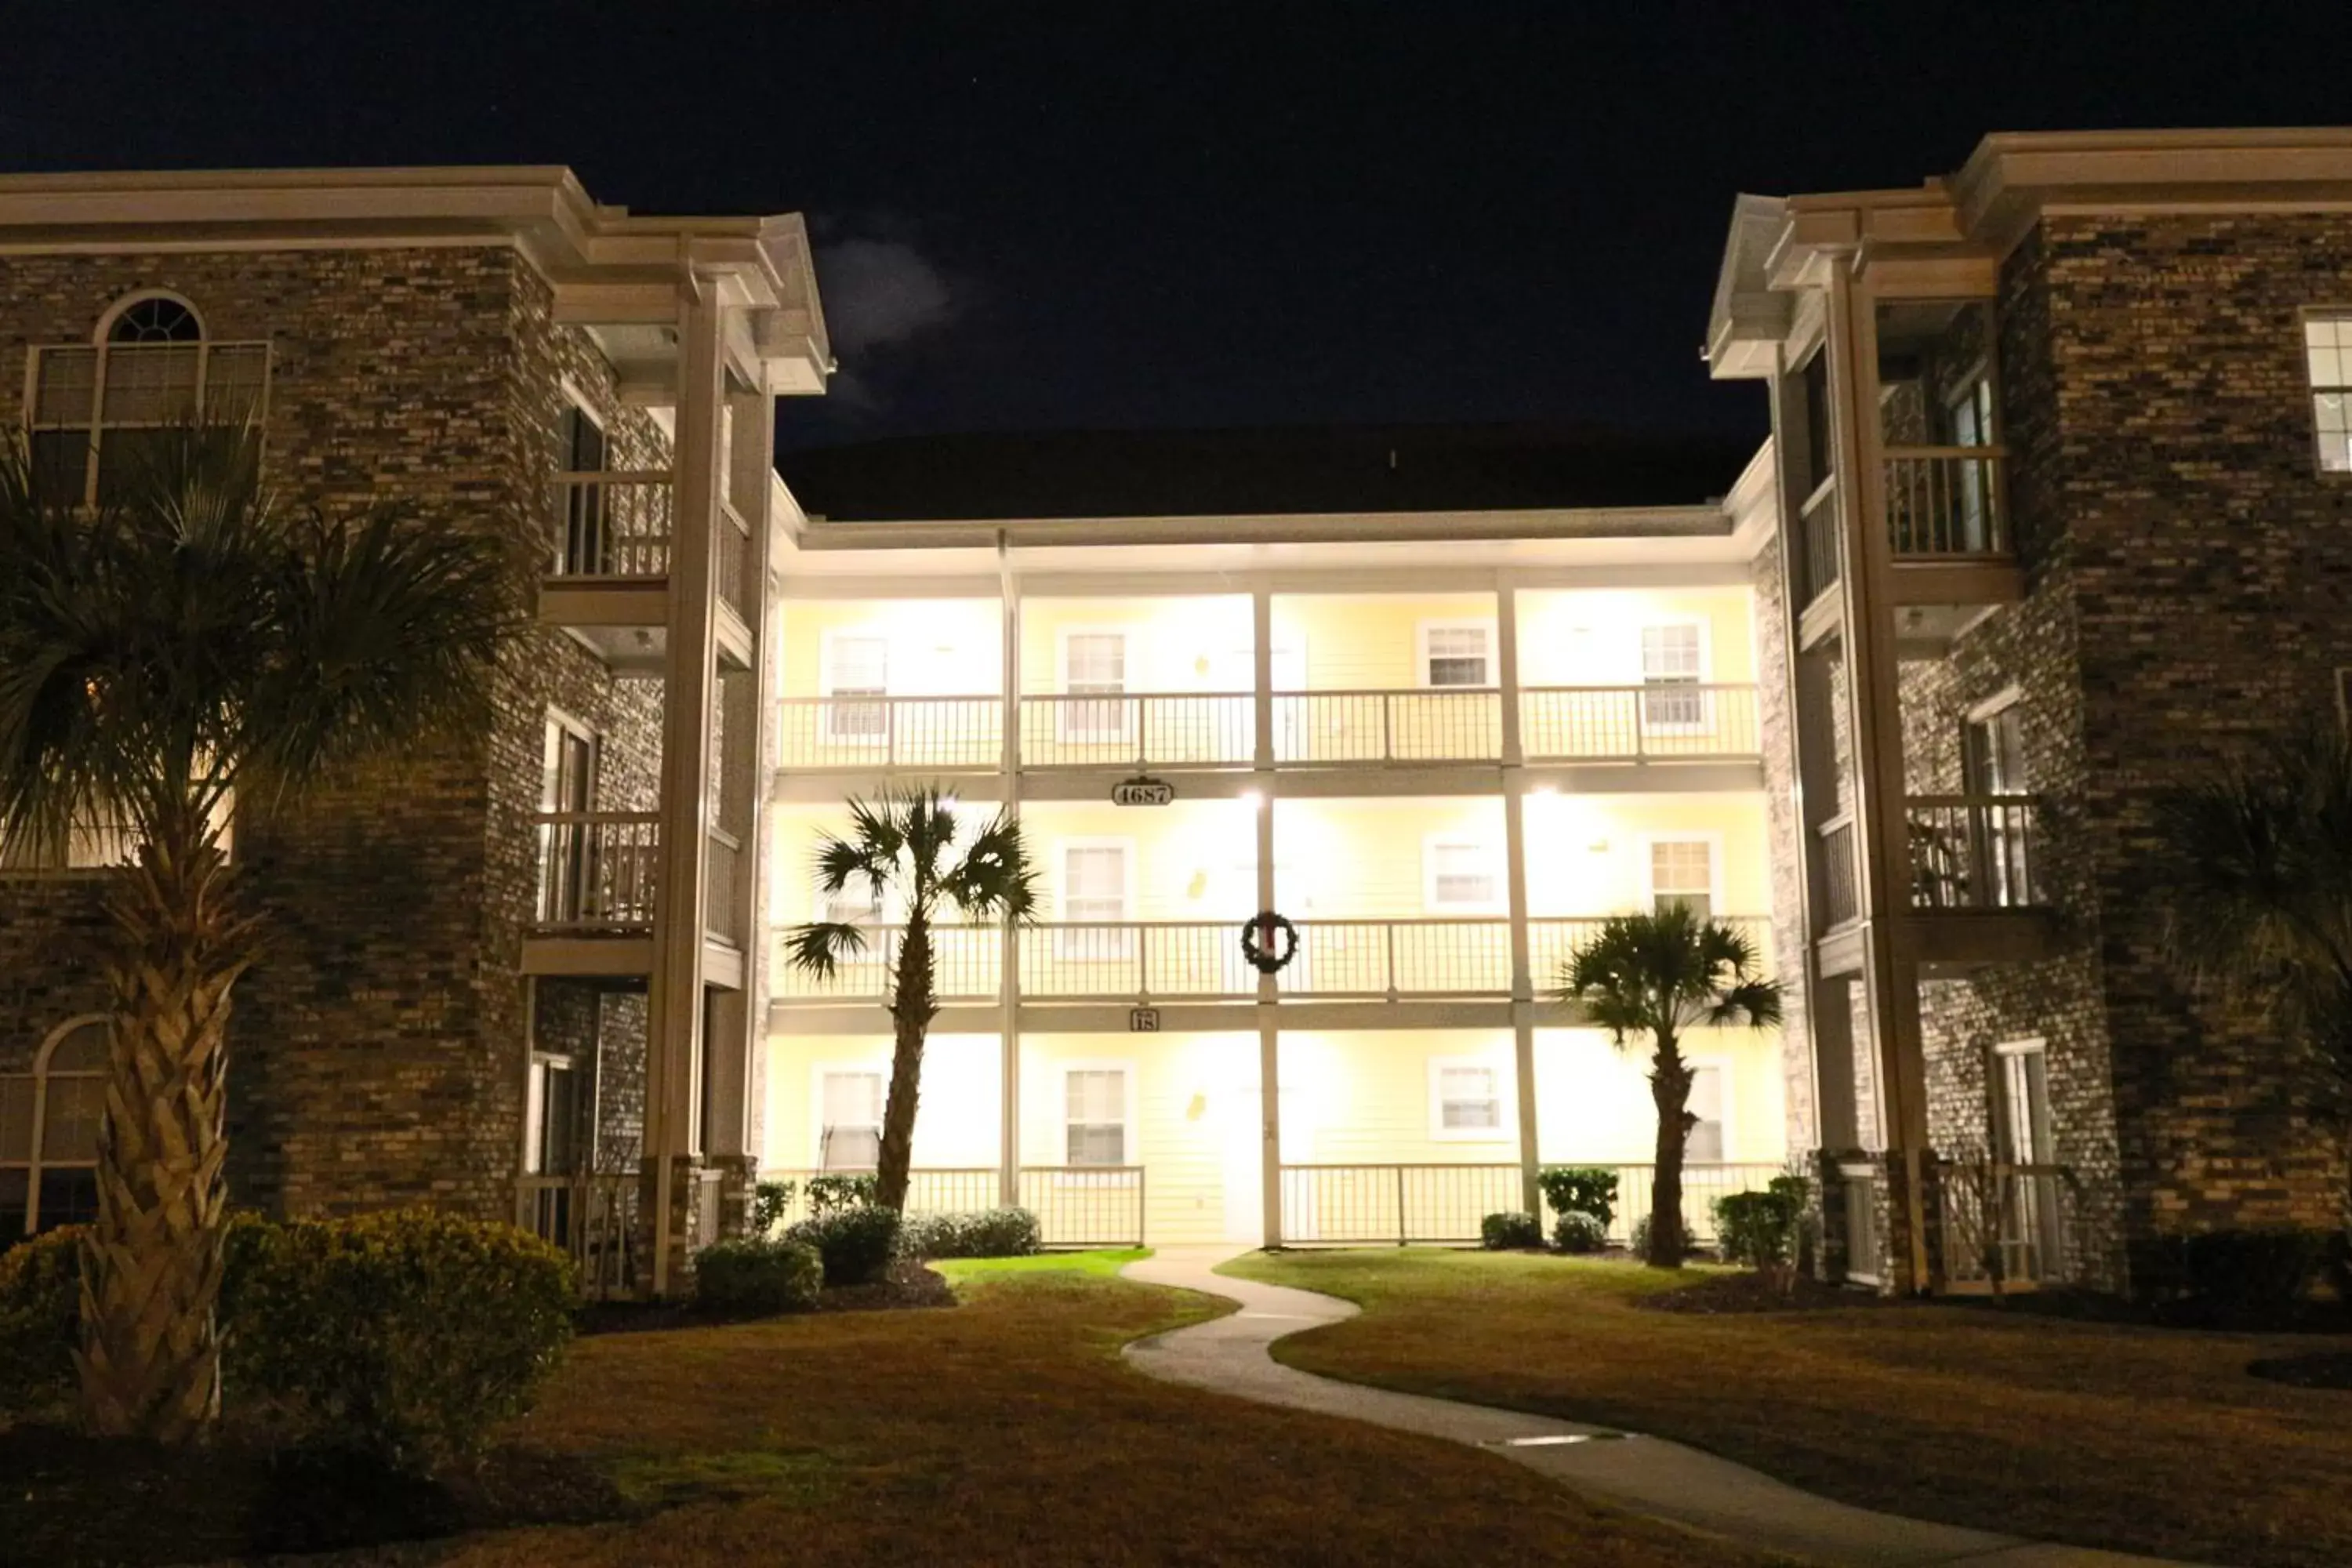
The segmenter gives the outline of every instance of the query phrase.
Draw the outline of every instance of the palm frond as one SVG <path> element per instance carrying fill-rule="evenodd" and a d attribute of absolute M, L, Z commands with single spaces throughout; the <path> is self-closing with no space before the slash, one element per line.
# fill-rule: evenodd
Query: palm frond
<path fill-rule="evenodd" d="M 1756 975 L 1754 945 L 1737 929 L 1697 914 L 1685 906 L 1673 905 L 1656 911 L 1608 918 L 1595 935 L 1575 948 L 1562 969 L 1559 998 L 1581 1005 L 1590 1021 L 1609 1032 L 1613 1043 L 1622 1049 L 1636 1037 L 1645 1036 L 1664 1053 L 1684 1028 L 1701 1024 L 1718 1026 L 1744 1019 L 1761 1027 L 1781 1021 L 1780 983 Z"/>
<path fill-rule="evenodd" d="M 1001 808 L 973 838 L 960 859 L 941 877 L 941 890 L 967 917 L 982 921 L 1008 918 L 1025 922 L 1036 908 L 1035 870 L 1030 860 L 1018 819 Z"/>
<path fill-rule="evenodd" d="M 865 952 L 867 934 L 855 923 L 827 921 L 808 923 L 792 928 L 786 935 L 786 955 L 789 967 L 824 979 L 834 976 L 843 957 Z"/>

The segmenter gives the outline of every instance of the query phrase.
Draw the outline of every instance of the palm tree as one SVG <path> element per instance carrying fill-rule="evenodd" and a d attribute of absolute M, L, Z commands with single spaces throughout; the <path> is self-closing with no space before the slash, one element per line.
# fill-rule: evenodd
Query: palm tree
<path fill-rule="evenodd" d="M 388 510 L 339 521 L 291 510 L 259 481 L 256 444 L 243 429 L 188 426 L 163 438 L 121 493 L 88 510 L 41 493 L 21 437 L 0 446 L 0 837 L 51 844 L 94 822 L 120 830 L 135 853 L 110 887 L 112 1046 L 98 1166 L 99 1215 L 83 1248 L 80 1372 L 86 1418 L 98 1433 L 184 1441 L 217 1415 L 219 1342 L 215 1321 L 226 1221 L 224 1116 L 227 1031 L 235 984 L 262 952 L 263 933 L 226 839 L 231 813 L 248 816 L 296 797 L 315 783 L 485 715 L 495 648 L 520 614 L 511 555 L 479 534 L 423 528 Z"/>
<path fill-rule="evenodd" d="M 2352 742 L 2338 734 L 2310 728 L 2259 760 L 2237 763 L 2164 805 L 2160 820 L 2167 840 L 2186 858 L 2168 920 L 2171 953 L 2194 980 L 2262 1010 L 2338 1088 L 2352 1087 Z"/>
<path fill-rule="evenodd" d="M 1658 1268 L 1680 1268 L 1685 1248 L 1682 1219 L 1682 1175 L 1686 1136 L 1695 1120 L 1686 1109 L 1694 1073 L 1679 1049 L 1687 1029 L 1744 1022 L 1757 1028 L 1779 1024 L 1781 1017 L 1781 985 L 1757 974 L 1754 947 L 1744 934 L 1677 903 L 1653 913 L 1611 917 L 1593 939 L 1576 947 L 1563 969 L 1560 996 L 1580 1004 L 1622 1050 L 1632 1037 L 1646 1034 L 1654 1046 L 1649 1079 L 1658 1116 L 1647 1262 Z"/>
<path fill-rule="evenodd" d="M 877 912 L 887 903 L 904 909 L 904 925 L 890 970 L 888 1010 L 894 1023 L 894 1055 L 877 1160 L 876 1203 L 897 1211 L 904 1208 L 924 1047 L 938 1005 L 933 934 L 938 915 L 949 910 L 973 922 L 1027 919 L 1035 904 L 1034 877 L 1017 819 L 1002 808 L 961 847 L 957 845 L 961 826 L 953 800 L 930 787 L 849 802 L 852 828 L 846 838 L 824 835 L 816 852 L 817 885 L 827 897 L 850 889 L 866 892 Z M 788 937 L 790 964 L 817 976 L 831 976 L 845 955 L 864 952 L 868 931 L 856 922 L 822 921 L 794 927 Z"/>

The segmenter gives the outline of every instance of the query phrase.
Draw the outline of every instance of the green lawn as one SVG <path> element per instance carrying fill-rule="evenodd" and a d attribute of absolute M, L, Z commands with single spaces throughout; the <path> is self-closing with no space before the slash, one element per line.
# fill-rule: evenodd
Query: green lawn
<path fill-rule="evenodd" d="M 2297 1389 L 2244 1374 L 2256 1357 L 2352 1349 L 2352 1337 L 2249 1335 L 2096 1325 L 1976 1306 L 1868 1305 L 1779 1313 L 1703 1316 L 1637 1310 L 1635 1297 L 1676 1284 L 1676 1277 L 1623 1264 L 1517 1254 L 1418 1250 L 1249 1256 L 1224 1268 L 1238 1277 L 1326 1291 L 1363 1304 L 1360 1317 L 1280 1341 L 1276 1356 L 1302 1369 L 1388 1387 L 1624 1426 L 1694 1443 L 1823 1494 L 1895 1512 L 2053 1540 L 2268 1568 L 2334 1568 L 2352 1560 L 2352 1393 Z"/>
<path fill-rule="evenodd" d="M 1126 1265 L 1151 1257 L 1150 1247 L 1073 1252 L 1045 1253 L 1020 1258 L 939 1260 L 930 1266 L 960 1289 L 975 1282 L 1006 1277 L 1039 1275 L 1076 1275 L 1103 1279 L 1115 1278 Z"/>

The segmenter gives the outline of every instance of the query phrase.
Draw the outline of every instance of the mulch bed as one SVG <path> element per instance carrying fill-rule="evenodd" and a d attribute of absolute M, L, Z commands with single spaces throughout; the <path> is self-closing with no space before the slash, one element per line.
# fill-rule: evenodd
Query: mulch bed
<path fill-rule="evenodd" d="M 868 1285 L 825 1289 L 814 1310 L 820 1312 L 867 1311 L 949 1307 L 956 1304 L 952 1289 L 943 1278 L 920 1262 L 904 1261 L 893 1264 L 885 1279 Z M 744 1320 L 711 1313 L 688 1302 L 609 1300 L 586 1304 L 575 1316 L 576 1331 L 583 1336 L 703 1328 Z"/>
<path fill-rule="evenodd" d="M 1684 1287 L 1632 1298 L 1630 1304 L 1635 1310 L 1701 1315 L 1780 1313 L 1895 1306 L 1902 1303 L 1874 1293 L 1845 1289 L 1801 1277 L 1788 1291 L 1750 1272 L 1717 1275 Z"/>
<path fill-rule="evenodd" d="M 138 1443 L 91 1438 L 68 1429 L 27 1425 L 0 1429 L 0 1561 L 58 1565 L 105 1564 L 127 1568 L 207 1560 L 337 1551 L 521 1525 L 594 1523 L 626 1518 L 633 1510 L 608 1479 L 582 1459 L 516 1447 L 495 1450 L 476 1472 L 433 1479 L 400 1475 L 354 1455 L 271 1451 L 226 1435 L 195 1455 L 179 1455 Z"/>
<path fill-rule="evenodd" d="M 2252 1375 L 2303 1388 L 2352 1392 L 2352 1352 L 2328 1352 L 2259 1360 L 2249 1364 L 2246 1370 Z"/>
<path fill-rule="evenodd" d="M 2152 1302 L 2081 1290 L 2024 1290 L 2003 1296 L 1953 1296 L 1941 1299 L 1948 1305 L 1987 1307 L 2013 1313 L 2094 1323 L 2214 1332 L 2339 1335 L 2352 1332 L 2352 1309 L 2338 1301 L 2311 1300 L 2283 1306 L 2244 1307 L 2190 1300 Z"/>

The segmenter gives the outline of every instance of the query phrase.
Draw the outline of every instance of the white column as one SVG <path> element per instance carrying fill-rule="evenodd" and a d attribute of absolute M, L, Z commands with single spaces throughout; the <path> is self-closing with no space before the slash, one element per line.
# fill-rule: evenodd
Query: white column
<path fill-rule="evenodd" d="M 1016 921 L 1004 921 L 1000 984 L 1000 1202 L 1005 1206 L 1017 1206 L 1020 1201 L 1021 1127 L 1020 1110 L 1021 1082 L 1018 967 L 1022 937 Z M 1021 606 L 1018 580 L 1012 569 L 1003 531 L 999 532 L 1002 651 L 1001 688 L 1003 707 L 1001 780 L 1004 809 L 1018 814 L 1020 805 L 1019 709 L 1021 636 Z"/>

